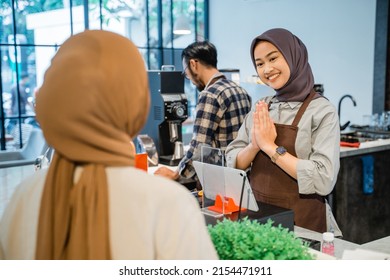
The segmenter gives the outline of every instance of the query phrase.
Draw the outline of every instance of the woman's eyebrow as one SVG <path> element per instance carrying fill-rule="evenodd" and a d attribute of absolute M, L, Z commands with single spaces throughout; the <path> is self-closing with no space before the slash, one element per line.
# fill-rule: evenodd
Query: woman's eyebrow
<path fill-rule="evenodd" d="M 265 56 L 267 58 L 274 54 L 274 53 L 278 53 L 278 51 L 276 50 L 274 51 L 272 51 Z M 257 61 L 261 60 L 261 58 L 256 58 L 255 61 Z"/>

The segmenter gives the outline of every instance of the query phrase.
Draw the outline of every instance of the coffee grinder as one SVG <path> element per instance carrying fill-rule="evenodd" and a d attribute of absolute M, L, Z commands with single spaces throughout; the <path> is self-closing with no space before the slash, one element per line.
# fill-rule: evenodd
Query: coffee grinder
<path fill-rule="evenodd" d="M 150 70 L 148 72 L 151 100 L 151 104 L 148 119 L 143 129 L 140 134 L 146 134 L 153 139 L 156 146 L 159 157 L 159 163 L 172 166 L 178 165 L 183 156 L 182 129 L 182 123 L 188 118 L 188 102 L 184 90 L 184 78 L 180 71 Z"/>

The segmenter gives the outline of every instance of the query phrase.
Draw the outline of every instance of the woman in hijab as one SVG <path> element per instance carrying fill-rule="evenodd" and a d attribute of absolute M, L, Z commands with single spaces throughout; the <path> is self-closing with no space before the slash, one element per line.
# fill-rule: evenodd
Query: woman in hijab
<path fill-rule="evenodd" d="M 253 112 L 247 115 L 246 119 L 240 129 L 237 137 L 228 147 L 226 151 L 228 166 L 250 171 L 250 182 L 257 200 L 263 202 L 294 210 L 294 223 L 298 226 L 319 232 L 334 231 L 336 235 L 341 235 L 325 197 L 331 192 L 336 182 L 339 169 L 339 142 L 340 136 L 338 116 L 334 106 L 326 98 L 313 91 L 314 79 L 309 63 L 307 51 L 305 46 L 300 39 L 287 30 L 279 28 L 269 30 L 255 38 L 252 42 L 250 52 L 252 60 L 258 75 L 262 82 L 275 90 L 275 95 L 266 97 L 258 101 Z"/>
<path fill-rule="evenodd" d="M 41 170 L 23 182 L 18 188 L 3 216 L 0 229 L 0 246 L 6 259 L 217 259 L 216 253 L 207 231 L 204 218 L 194 197 L 182 186 L 174 182 L 134 168 L 135 150 L 131 141 L 141 129 L 148 115 L 149 101 L 148 82 L 143 60 L 137 48 L 126 38 L 111 32 L 94 30 L 83 32 L 66 40 L 52 60 L 51 65 L 45 74 L 44 81 L 36 100 L 36 114 L 47 141 L 56 151 L 48 170 Z"/>

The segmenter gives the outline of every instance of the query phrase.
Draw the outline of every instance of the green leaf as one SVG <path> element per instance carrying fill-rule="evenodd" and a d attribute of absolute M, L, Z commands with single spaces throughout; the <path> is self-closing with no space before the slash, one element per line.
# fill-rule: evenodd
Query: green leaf
<path fill-rule="evenodd" d="M 227 260 L 282 260 L 309 260 L 313 258 L 308 249 L 308 244 L 295 237 L 294 233 L 283 227 L 281 225 L 273 226 L 273 221 L 269 220 L 264 224 L 260 224 L 258 221 L 245 218 L 238 222 L 225 219 L 221 222 L 219 220 L 215 226 L 209 225 L 208 230 L 220 259 Z"/>

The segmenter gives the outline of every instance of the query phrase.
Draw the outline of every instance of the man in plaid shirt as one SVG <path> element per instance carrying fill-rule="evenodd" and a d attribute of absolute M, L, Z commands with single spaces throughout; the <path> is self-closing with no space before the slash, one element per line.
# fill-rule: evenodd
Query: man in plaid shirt
<path fill-rule="evenodd" d="M 182 53 L 183 75 L 193 83 L 199 91 L 198 102 L 196 108 L 196 113 L 193 130 L 193 136 L 190 143 L 190 147 L 181 161 L 177 170 L 173 171 L 165 167 L 161 167 L 154 173 L 176 180 L 181 176 L 188 178 L 193 178 L 196 174 L 191 160 L 200 160 L 201 146 L 203 145 L 220 149 L 224 151 L 229 143 L 237 136 L 237 133 L 245 117 L 251 108 L 251 98 L 246 90 L 229 80 L 221 73 L 217 70 L 217 51 L 214 45 L 207 41 L 191 43 Z"/>

